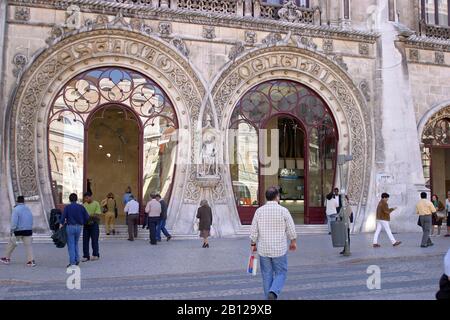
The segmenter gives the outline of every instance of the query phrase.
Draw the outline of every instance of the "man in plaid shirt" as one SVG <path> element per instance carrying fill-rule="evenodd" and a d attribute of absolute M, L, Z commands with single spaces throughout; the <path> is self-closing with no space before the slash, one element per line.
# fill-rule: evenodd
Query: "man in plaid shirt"
<path fill-rule="evenodd" d="M 295 251 L 297 247 L 295 226 L 292 217 L 287 209 L 279 205 L 280 197 L 279 189 L 272 187 L 266 191 L 267 204 L 259 208 L 256 212 L 252 222 L 250 238 L 253 252 L 257 250 L 260 257 L 260 265 L 263 281 L 263 285 L 265 297 L 270 300 L 276 300 L 280 294 L 286 280 L 288 267 L 287 258 L 287 241 L 290 240 L 289 250 Z"/>

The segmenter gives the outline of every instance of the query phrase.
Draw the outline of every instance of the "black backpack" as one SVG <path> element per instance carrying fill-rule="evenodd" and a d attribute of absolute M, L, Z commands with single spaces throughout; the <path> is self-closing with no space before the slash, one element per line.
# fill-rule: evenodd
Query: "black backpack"
<path fill-rule="evenodd" d="M 52 209 L 50 213 L 50 215 L 49 226 L 52 231 L 56 231 L 59 229 L 60 223 L 60 219 L 62 215 L 62 213 L 60 209 Z"/>

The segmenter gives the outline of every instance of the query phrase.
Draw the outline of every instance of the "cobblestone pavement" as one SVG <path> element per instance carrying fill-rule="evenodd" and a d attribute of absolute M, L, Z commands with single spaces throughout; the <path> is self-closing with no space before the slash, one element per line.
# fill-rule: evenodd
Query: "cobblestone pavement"
<path fill-rule="evenodd" d="M 199 248 L 199 241 L 184 241 L 164 242 L 153 248 L 144 242 L 132 244 L 112 241 L 101 243 L 102 257 L 100 261 L 81 264 L 81 290 L 67 290 L 66 285 L 66 271 L 63 265 L 66 258 L 66 250 L 58 250 L 48 244 L 35 245 L 39 266 L 32 269 L 22 266 L 23 250 L 19 249 L 16 259 L 10 266 L 0 265 L 0 299 L 154 299 L 257 300 L 262 298 L 261 275 L 255 277 L 245 274 L 244 268 L 248 255 L 248 239 L 223 239 L 212 241 L 213 246 L 210 250 Z M 443 257 L 450 244 L 447 238 L 434 238 L 436 245 L 427 251 L 417 247 L 418 234 L 405 234 L 396 236 L 405 242 L 402 248 L 394 248 L 385 243 L 381 251 L 370 248 L 370 235 L 354 236 L 353 255 L 349 258 L 340 257 L 337 249 L 332 248 L 327 236 L 303 236 L 299 251 L 289 256 L 290 271 L 281 299 L 379 299 L 384 300 L 407 299 L 433 299 L 438 288 L 438 281 L 443 272 Z M 368 278 L 367 267 L 377 265 L 381 270 L 381 290 L 368 290 L 366 283 Z"/>

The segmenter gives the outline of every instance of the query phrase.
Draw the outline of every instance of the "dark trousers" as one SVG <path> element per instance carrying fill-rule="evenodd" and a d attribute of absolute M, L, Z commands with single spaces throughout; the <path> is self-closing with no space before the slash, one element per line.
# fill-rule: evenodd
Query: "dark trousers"
<path fill-rule="evenodd" d="M 156 233 L 157 225 L 159 224 L 160 218 L 158 217 L 149 217 L 148 220 L 148 224 L 150 236 L 150 243 L 153 244 L 157 244 Z"/>
<path fill-rule="evenodd" d="M 134 238 L 137 238 L 138 234 L 138 226 L 139 214 L 131 214 L 127 216 L 127 220 L 128 228 L 129 239 L 134 240 Z"/>
<path fill-rule="evenodd" d="M 84 225 L 83 230 L 83 257 L 86 258 L 90 258 L 89 245 L 90 240 L 92 244 L 93 256 L 99 257 L 99 227 L 98 223 L 94 223 L 91 225 Z"/>
<path fill-rule="evenodd" d="M 431 215 L 427 215 L 425 216 L 421 216 L 419 217 L 421 224 L 423 232 L 422 240 L 421 245 L 423 246 L 427 246 L 431 244 L 432 242 L 430 238 L 432 223 L 432 217 Z"/>

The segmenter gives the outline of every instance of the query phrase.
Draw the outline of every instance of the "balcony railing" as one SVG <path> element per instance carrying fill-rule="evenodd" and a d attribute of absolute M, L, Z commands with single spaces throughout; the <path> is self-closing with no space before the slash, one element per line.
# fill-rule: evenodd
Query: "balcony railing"
<path fill-rule="evenodd" d="M 423 20 L 420 25 L 421 33 L 422 36 L 443 40 L 450 40 L 450 27 L 426 24 Z"/>
<path fill-rule="evenodd" d="M 320 10 L 317 8 L 314 9 L 296 6 L 293 1 L 289 1 L 284 5 L 270 4 L 257 0 L 108 0 L 113 2 L 129 4 L 146 5 L 156 8 L 166 8 L 190 11 L 230 15 L 240 17 L 250 17 L 275 20 L 294 22 L 306 24 L 320 24 Z"/>

